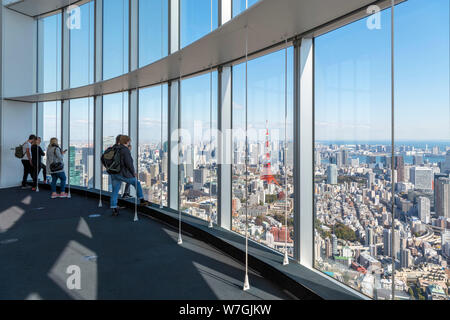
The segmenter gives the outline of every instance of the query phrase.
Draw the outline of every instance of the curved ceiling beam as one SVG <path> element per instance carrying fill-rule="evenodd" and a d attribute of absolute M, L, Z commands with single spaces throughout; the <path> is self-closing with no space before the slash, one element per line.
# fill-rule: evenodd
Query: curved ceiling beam
<path fill-rule="evenodd" d="M 366 15 L 367 6 L 374 3 L 384 6 L 388 5 L 391 1 L 355 0 L 261 0 L 249 9 L 207 35 L 179 51 L 149 65 L 115 78 L 80 87 L 49 93 L 5 98 L 9 100 L 28 102 L 40 102 L 73 99 L 113 93 L 154 85 L 176 79 L 199 73 L 223 65 L 229 64 L 245 57 L 245 47 L 246 31 L 248 27 L 248 46 L 250 54 L 256 54 L 265 49 L 284 44 L 284 40 L 300 35 L 315 36 L 351 22 Z"/>

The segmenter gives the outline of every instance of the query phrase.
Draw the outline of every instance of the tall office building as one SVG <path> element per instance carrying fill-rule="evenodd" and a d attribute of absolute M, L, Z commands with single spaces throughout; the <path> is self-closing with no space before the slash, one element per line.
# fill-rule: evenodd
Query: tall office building
<path fill-rule="evenodd" d="M 430 201 L 428 198 L 424 197 L 419 197 L 417 201 L 418 207 L 418 214 L 419 218 L 423 223 L 428 224 L 430 223 Z"/>
<path fill-rule="evenodd" d="M 411 253 L 410 249 L 405 249 L 401 250 L 401 267 L 404 268 L 409 268 L 411 264 Z"/>
<path fill-rule="evenodd" d="M 332 252 L 333 256 L 338 256 L 339 254 L 337 244 L 337 238 L 335 234 L 332 234 Z"/>
<path fill-rule="evenodd" d="M 375 174 L 373 172 L 369 172 L 366 174 L 367 184 L 367 188 L 369 189 L 373 186 L 375 178 Z"/>
<path fill-rule="evenodd" d="M 435 202 L 436 214 L 441 217 L 450 218 L 450 178 L 438 178 L 435 188 L 435 194 L 436 198 Z"/>
<path fill-rule="evenodd" d="M 450 174 L 450 150 L 448 150 L 446 154 L 446 156 L 445 160 L 442 165 L 441 172 L 444 173 Z"/>
<path fill-rule="evenodd" d="M 327 184 L 329 184 L 333 185 L 337 184 L 337 176 L 338 176 L 337 172 L 337 168 L 336 164 L 329 164 L 327 168 Z"/>
<path fill-rule="evenodd" d="M 410 170 L 410 179 L 412 183 L 413 183 L 416 190 L 427 190 L 431 191 L 433 187 L 433 172 L 431 168 L 421 167 L 412 167 Z"/>
<path fill-rule="evenodd" d="M 391 256 L 391 230 L 389 229 L 384 229 L 383 232 L 383 254 L 386 256 Z"/>
<path fill-rule="evenodd" d="M 206 169 L 202 168 L 200 169 L 195 169 L 194 172 L 194 190 L 201 190 L 206 181 Z"/>
<path fill-rule="evenodd" d="M 394 161 L 395 166 L 394 169 L 397 170 L 397 182 L 405 182 L 404 173 L 404 159 L 402 155 L 397 155 L 399 156 L 395 156 Z"/>

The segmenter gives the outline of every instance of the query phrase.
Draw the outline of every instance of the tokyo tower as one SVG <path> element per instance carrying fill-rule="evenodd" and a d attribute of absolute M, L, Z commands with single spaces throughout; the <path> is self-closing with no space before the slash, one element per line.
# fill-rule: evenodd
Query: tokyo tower
<path fill-rule="evenodd" d="M 269 184 L 273 183 L 279 186 L 279 184 L 274 177 L 271 170 L 271 152 L 269 138 L 270 138 L 269 133 L 268 125 L 268 121 L 266 121 L 266 132 L 265 153 L 265 158 L 263 164 L 263 168 L 261 174 L 261 180 L 265 181 Z"/>

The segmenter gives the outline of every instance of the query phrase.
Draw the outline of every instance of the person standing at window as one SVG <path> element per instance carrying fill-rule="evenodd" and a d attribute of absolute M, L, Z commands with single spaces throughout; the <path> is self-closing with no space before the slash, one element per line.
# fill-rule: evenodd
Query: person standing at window
<path fill-rule="evenodd" d="M 117 216 L 119 214 L 118 205 L 117 207 L 118 195 L 122 182 L 124 182 L 134 186 L 135 187 L 140 206 L 148 206 L 151 204 L 143 198 L 143 194 L 141 185 L 137 178 L 137 174 L 134 167 L 133 161 L 130 150 L 130 146 L 131 140 L 129 136 L 125 135 L 120 135 L 119 142 L 118 151 L 115 151 L 120 153 L 120 173 L 116 174 L 111 174 L 112 186 L 111 204 L 110 206 L 113 212 L 112 213 L 113 216 Z"/>
<path fill-rule="evenodd" d="M 33 134 L 29 136 L 28 140 L 24 142 L 22 146 L 23 150 L 23 156 L 21 160 L 23 167 L 23 176 L 21 186 L 22 184 L 22 189 L 29 188 L 29 186 L 27 186 L 27 179 L 29 174 L 33 179 L 33 175 L 32 168 L 33 168 L 31 150 L 31 144 L 36 138 L 37 137 Z"/>
<path fill-rule="evenodd" d="M 34 141 L 31 147 L 32 160 L 33 170 L 33 189 L 31 190 L 35 191 L 36 188 L 38 183 L 38 177 L 41 170 L 42 169 L 43 170 L 44 182 L 46 185 L 47 181 L 47 171 L 46 167 L 47 166 L 42 163 L 42 156 L 45 156 L 45 153 L 40 146 L 41 142 L 41 138 L 37 137 Z"/>
<path fill-rule="evenodd" d="M 68 194 L 65 191 L 66 179 L 66 175 L 64 169 L 64 160 L 63 156 L 67 150 L 62 151 L 58 144 L 58 139 L 53 137 L 50 141 L 50 145 L 47 150 L 47 168 L 52 177 L 51 186 L 51 192 L 52 190 L 51 198 L 67 198 Z M 60 181 L 61 194 L 56 193 L 56 185 L 58 178 Z"/>

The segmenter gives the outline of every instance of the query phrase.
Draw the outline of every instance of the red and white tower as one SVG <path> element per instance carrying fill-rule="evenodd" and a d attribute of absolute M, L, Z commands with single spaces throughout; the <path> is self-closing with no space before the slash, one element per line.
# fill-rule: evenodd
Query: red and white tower
<path fill-rule="evenodd" d="M 266 121 L 266 132 L 265 153 L 265 158 L 263 164 L 263 168 L 261 174 L 261 179 L 269 184 L 273 183 L 277 185 L 279 185 L 279 184 L 274 177 L 271 171 L 271 157 L 270 138 L 268 126 L 268 121 Z"/>

